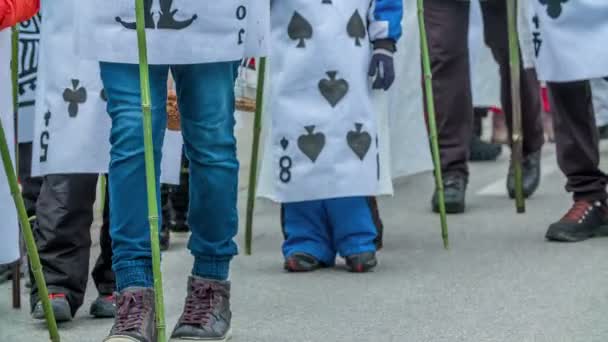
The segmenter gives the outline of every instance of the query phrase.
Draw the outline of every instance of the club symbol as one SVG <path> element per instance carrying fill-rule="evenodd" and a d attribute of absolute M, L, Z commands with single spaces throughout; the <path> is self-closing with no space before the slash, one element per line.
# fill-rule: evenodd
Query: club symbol
<path fill-rule="evenodd" d="M 68 112 L 70 117 L 74 118 L 78 115 L 79 105 L 85 103 L 87 99 L 87 90 L 83 87 L 79 87 L 79 83 L 80 81 L 76 79 L 72 79 L 72 89 L 66 88 L 63 93 L 63 98 L 65 102 L 69 103 L 68 108 Z"/>
<path fill-rule="evenodd" d="M 556 19 L 560 17 L 562 13 L 563 8 L 562 4 L 563 4 L 569 1 L 570 0 L 539 0 L 540 4 L 542 5 L 546 5 L 547 7 L 547 15 L 553 19 Z"/>

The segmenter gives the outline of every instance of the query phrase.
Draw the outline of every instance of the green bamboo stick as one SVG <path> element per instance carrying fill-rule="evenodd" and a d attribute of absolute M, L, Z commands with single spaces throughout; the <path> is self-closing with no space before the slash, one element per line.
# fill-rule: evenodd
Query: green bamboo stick
<path fill-rule="evenodd" d="M 251 157 L 249 178 L 248 197 L 246 216 L 245 239 L 245 251 L 246 255 L 251 255 L 252 251 L 253 226 L 253 218 L 255 203 L 255 198 L 257 178 L 258 160 L 259 149 L 262 121 L 263 102 L 265 82 L 266 64 L 266 58 L 262 57 L 259 61 L 257 86 L 256 93 L 256 107 L 253 128 L 253 144 Z"/>
<path fill-rule="evenodd" d="M 436 116 L 432 83 L 432 74 L 430 64 L 429 50 L 424 17 L 424 0 L 417 0 L 418 19 L 421 43 L 423 71 L 426 96 L 426 100 L 428 115 L 428 122 L 430 134 L 430 138 L 434 167 L 434 171 L 437 190 L 440 214 L 442 238 L 445 250 L 449 248 L 449 241 L 443 181 L 440 158 L 438 138 L 436 122 Z"/>
<path fill-rule="evenodd" d="M 156 318 L 158 342 L 166 342 L 164 305 L 162 279 L 160 264 L 159 229 L 158 225 L 159 219 L 157 200 L 157 185 L 155 173 L 155 166 L 153 146 L 152 129 L 151 97 L 150 93 L 149 70 L 147 55 L 147 47 L 144 16 L 144 0 L 136 0 L 136 23 L 138 43 L 141 95 L 143 118 L 144 144 L 147 196 L 151 243 L 155 298 Z"/>
<path fill-rule="evenodd" d="M 515 195 L 516 209 L 517 213 L 525 213 L 525 202 L 523 190 L 523 184 L 522 165 L 523 155 L 522 148 L 523 144 L 522 121 L 520 82 L 520 73 L 521 67 L 519 45 L 517 29 L 517 4 L 516 0 L 507 0 L 507 11 L 509 52 L 511 79 L 512 119 L 513 126 L 512 133 L 512 160 L 515 177 Z"/>
<path fill-rule="evenodd" d="M 48 290 L 46 285 L 38 252 L 31 226 L 28 218 L 12 160 L 11 159 L 5 132 L 2 122 L 0 121 L 0 153 L 7 178 L 11 194 L 15 204 L 29 260 L 40 300 L 42 304 L 51 341 L 56 342 L 60 341 L 58 330 L 51 304 L 48 295 Z M 12 81 L 13 93 L 17 86 L 17 74 L 18 62 L 16 50 L 18 49 L 18 32 L 16 28 L 13 28 L 13 39 L 11 69 L 12 67 Z M 15 98 L 12 99 L 16 103 Z"/>

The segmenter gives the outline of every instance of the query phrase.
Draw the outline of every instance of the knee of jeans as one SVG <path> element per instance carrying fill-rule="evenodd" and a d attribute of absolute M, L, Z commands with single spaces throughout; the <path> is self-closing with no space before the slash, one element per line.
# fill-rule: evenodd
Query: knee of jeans
<path fill-rule="evenodd" d="M 236 140 L 233 135 L 232 132 L 219 134 L 212 131 L 203 133 L 201 139 L 190 141 L 186 144 L 188 158 L 191 164 L 202 164 L 206 166 L 222 166 L 230 168 L 238 168 L 238 163 L 236 149 Z"/>
<path fill-rule="evenodd" d="M 144 155 L 144 144 L 143 123 L 141 117 L 141 113 L 135 113 L 136 115 L 129 113 L 119 120 L 114 120 L 112 126 L 110 139 L 111 145 L 111 152 L 112 160 L 119 160 L 131 158 L 140 155 Z M 161 133 L 165 131 L 153 126 L 153 148 L 155 156 L 159 156 L 162 150 L 163 137 Z"/>

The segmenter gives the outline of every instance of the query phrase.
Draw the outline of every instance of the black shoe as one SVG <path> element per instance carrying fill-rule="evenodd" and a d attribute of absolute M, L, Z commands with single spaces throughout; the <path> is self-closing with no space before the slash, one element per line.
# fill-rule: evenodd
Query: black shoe
<path fill-rule="evenodd" d="M 539 151 L 526 156 L 522 163 L 522 173 L 523 193 L 525 198 L 529 197 L 538 189 L 541 178 L 541 152 Z M 507 179 L 507 189 L 509 196 L 511 199 L 515 198 L 515 174 L 513 165 L 511 164 L 509 168 L 509 171 Z"/>
<path fill-rule="evenodd" d="M 478 136 L 473 135 L 470 142 L 470 154 L 469 161 L 495 161 L 500 155 L 502 151 L 502 146 L 499 144 L 490 143 L 482 141 Z"/>
<path fill-rule="evenodd" d="M 377 261 L 375 253 L 371 252 L 356 254 L 349 256 L 345 257 L 347 269 L 351 272 L 356 273 L 363 273 L 368 272 L 373 269 L 377 265 Z"/>
<path fill-rule="evenodd" d="M 558 222 L 551 224 L 546 234 L 546 239 L 553 241 L 566 242 L 576 242 L 585 240 L 591 237 L 608 235 L 608 208 L 605 203 L 598 201 L 594 202 L 580 201 L 576 201 L 570 210 Z"/>
<path fill-rule="evenodd" d="M 169 249 L 170 245 L 170 231 L 168 227 L 164 224 L 163 223 L 161 230 L 159 243 L 160 241 L 160 250 L 162 251 L 166 251 Z"/>
<path fill-rule="evenodd" d="M 115 317 L 116 309 L 114 297 L 113 295 L 104 296 L 100 295 L 92 304 L 90 308 L 90 315 L 91 315 L 97 318 L 111 318 Z"/>
<path fill-rule="evenodd" d="M 465 210 L 465 204 L 466 190 L 468 181 L 466 177 L 462 175 L 448 175 L 443 179 L 444 189 L 444 195 L 445 199 L 446 213 L 453 214 L 463 213 Z M 434 212 L 439 213 L 439 202 L 437 189 L 436 189 L 432 199 L 432 208 Z"/>
<path fill-rule="evenodd" d="M 314 257 L 308 254 L 304 253 L 296 253 L 286 258 L 284 265 L 284 269 L 290 272 L 310 272 L 318 269 L 323 267 L 322 263 Z"/>
<path fill-rule="evenodd" d="M 65 294 L 49 294 L 49 300 L 50 300 L 54 315 L 57 322 L 66 322 L 72 320 L 72 314 L 70 305 L 66 298 Z M 39 320 L 44 320 L 45 318 L 42 302 L 38 301 L 36 304 L 32 313 L 32 318 Z"/>
<path fill-rule="evenodd" d="M 147 288 L 138 288 L 132 287 L 124 290 L 120 293 L 116 295 L 116 304 L 117 310 L 114 324 L 109 335 L 103 342 L 157 342 L 157 332 L 155 322 L 155 305 L 154 290 Z"/>
<path fill-rule="evenodd" d="M 177 219 L 171 221 L 169 227 L 172 232 L 181 233 L 186 233 L 190 231 L 189 225 L 187 223 L 185 219 Z"/>
<path fill-rule="evenodd" d="M 188 282 L 188 291 L 183 312 L 171 336 L 172 339 L 180 340 L 205 341 L 226 341 L 230 339 L 231 335 L 231 318 L 232 314 L 230 308 L 230 282 L 205 279 L 197 277 L 191 276 Z"/>

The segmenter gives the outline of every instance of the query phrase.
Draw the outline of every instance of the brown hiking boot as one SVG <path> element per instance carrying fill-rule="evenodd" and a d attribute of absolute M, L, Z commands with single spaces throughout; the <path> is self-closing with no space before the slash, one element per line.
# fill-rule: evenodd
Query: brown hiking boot
<path fill-rule="evenodd" d="M 191 276 L 188 281 L 188 293 L 185 302 L 184 310 L 172 334 L 171 338 L 176 340 L 217 341 L 226 341 L 230 339 L 231 335 L 231 318 L 232 314 L 230 310 L 230 282 L 206 279 L 194 276 Z"/>
<path fill-rule="evenodd" d="M 157 334 L 155 322 L 154 290 L 147 288 L 132 287 L 124 290 L 120 293 L 116 295 L 116 313 L 115 322 L 108 337 L 103 342 L 156 342 L 157 338 Z"/>

